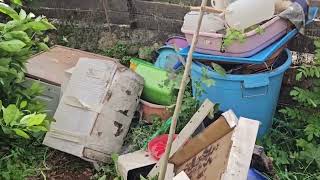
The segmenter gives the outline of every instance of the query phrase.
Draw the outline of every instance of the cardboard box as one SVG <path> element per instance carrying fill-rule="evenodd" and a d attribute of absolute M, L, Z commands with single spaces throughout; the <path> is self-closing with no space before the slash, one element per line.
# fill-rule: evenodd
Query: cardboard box
<path fill-rule="evenodd" d="M 234 129 L 213 142 L 190 159 L 184 162 L 176 168 L 176 173 L 184 171 L 191 180 L 211 180 L 215 179 L 228 180 L 247 180 L 248 173 L 251 161 L 260 122 L 248 119 L 241 118 L 240 119 L 237 125 Z M 188 154 L 187 150 L 193 147 L 196 148 L 200 144 L 206 144 L 212 140 L 210 138 L 206 138 L 199 142 L 200 137 L 196 137 L 197 141 L 192 141 L 185 146 L 187 149 L 180 151 Z M 216 136 L 214 130 L 219 131 L 218 126 L 210 131 L 212 137 Z M 175 161 L 182 162 L 181 160 L 175 158 Z M 207 131 L 206 134 L 208 135 L 209 131 Z M 205 137 L 200 134 L 199 136 Z M 215 127 L 215 124 L 211 125 Z M 182 160 L 185 160 L 184 156 Z"/>
<path fill-rule="evenodd" d="M 56 122 L 52 123 L 49 131 L 46 135 L 43 143 L 46 145 L 64 152 L 69 153 L 87 160 L 94 161 L 108 161 L 112 153 L 118 153 L 122 146 L 123 140 L 129 129 L 130 124 L 139 102 L 139 98 L 143 89 L 143 79 L 131 70 L 120 65 L 111 60 L 105 61 L 98 59 L 80 58 L 75 68 L 64 93 L 54 117 Z"/>
<path fill-rule="evenodd" d="M 60 88 L 64 80 L 65 75 L 64 72 L 69 69 L 75 66 L 80 58 L 92 58 L 104 60 L 117 62 L 117 60 L 103 56 L 79 50 L 61 46 L 58 45 L 51 48 L 47 51 L 39 53 L 31 57 L 27 62 L 26 67 L 27 71 L 26 75 L 28 79 L 27 85 L 36 82 L 40 83 L 45 89 L 44 93 L 39 97 L 47 106 L 48 111 L 47 113 L 51 116 L 53 116 L 58 106 L 59 102 L 61 98 Z"/>

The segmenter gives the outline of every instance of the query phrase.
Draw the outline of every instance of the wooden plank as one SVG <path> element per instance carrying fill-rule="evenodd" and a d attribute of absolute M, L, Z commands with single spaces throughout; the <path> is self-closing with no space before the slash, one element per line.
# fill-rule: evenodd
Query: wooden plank
<path fill-rule="evenodd" d="M 174 176 L 174 164 L 169 163 L 167 167 L 166 176 L 165 174 L 165 179 L 163 180 L 173 180 Z"/>
<path fill-rule="evenodd" d="M 175 153 L 187 142 L 194 132 L 199 126 L 209 113 L 213 110 L 214 106 L 214 105 L 210 100 L 206 99 L 199 109 L 193 116 L 190 120 L 188 124 L 184 127 L 180 133 L 174 141 L 172 145 L 172 147 L 169 158 L 170 157 Z M 148 176 L 151 177 L 152 177 L 156 176 L 159 171 L 161 161 L 162 163 L 163 158 L 162 157 L 151 171 Z"/>
<path fill-rule="evenodd" d="M 205 148 L 225 135 L 233 130 L 237 122 L 235 122 L 236 117 L 235 117 L 234 113 L 229 111 L 230 112 L 224 113 L 226 117 L 222 116 L 198 135 L 192 139 L 178 151 L 174 154 L 170 160 L 170 162 L 171 162 L 178 166 L 182 164 L 193 157 Z"/>
<path fill-rule="evenodd" d="M 191 159 L 186 162 L 182 165 L 177 167 L 177 173 L 184 171 L 188 176 L 192 180 L 220 180 L 221 175 L 223 174 L 227 164 L 227 157 L 228 159 L 230 149 L 232 145 L 232 141 L 231 139 L 234 131 L 232 131 L 227 134 L 204 149 L 199 153 Z M 229 180 L 238 180 L 237 178 Z"/>
<path fill-rule="evenodd" d="M 256 140 L 256 138 L 259 128 L 260 122 L 258 121 L 248 119 L 244 118 L 240 118 L 239 122 L 236 128 L 232 137 L 232 141 L 233 141 L 228 160 L 226 169 L 221 179 L 224 180 L 230 180 L 234 179 L 241 180 L 247 180 L 248 173 Z"/>

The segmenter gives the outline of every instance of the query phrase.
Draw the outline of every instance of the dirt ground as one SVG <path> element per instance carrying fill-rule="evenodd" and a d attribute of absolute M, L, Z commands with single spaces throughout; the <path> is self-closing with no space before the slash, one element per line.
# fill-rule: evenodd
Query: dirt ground
<path fill-rule="evenodd" d="M 44 175 L 45 174 L 47 179 L 52 180 L 90 180 L 90 178 L 93 174 L 94 170 L 92 164 L 85 161 L 77 157 L 58 151 L 52 151 L 49 158 L 47 159 L 46 163 L 46 167 L 47 167 L 51 170 L 44 171 Z M 33 177 L 27 178 L 30 180 L 40 180 L 44 179 L 42 175 L 38 177 Z"/>

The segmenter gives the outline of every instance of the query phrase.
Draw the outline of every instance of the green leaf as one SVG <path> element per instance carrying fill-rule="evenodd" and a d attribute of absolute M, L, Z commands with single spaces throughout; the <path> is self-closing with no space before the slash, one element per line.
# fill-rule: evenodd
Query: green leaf
<path fill-rule="evenodd" d="M 36 113 L 32 113 L 34 114 L 29 114 L 22 117 L 20 121 L 20 124 L 25 124 L 26 126 L 28 122 L 31 117 L 36 115 Z"/>
<path fill-rule="evenodd" d="M 300 93 L 296 90 L 292 90 L 290 93 L 291 96 L 296 96 Z"/>
<path fill-rule="evenodd" d="M 299 81 L 301 80 L 303 74 L 304 73 L 300 72 L 296 75 L 296 80 Z"/>
<path fill-rule="evenodd" d="M 17 52 L 21 50 L 22 48 L 26 46 L 26 44 L 20 40 L 12 40 L 8 41 L 4 41 L 0 42 L 0 49 L 2 49 L 8 52 Z"/>
<path fill-rule="evenodd" d="M 38 48 L 41 50 L 45 51 L 49 50 L 49 47 L 44 43 L 37 43 Z"/>
<path fill-rule="evenodd" d="M 22 101 L 20 104 L 20 109 L 22 109 L 26 107 L 27 105 L 27 101 Z"/>
<path fill-rule="evenodd" d="M 148 180 L 146 178 L 141 175 L 140 176 L 140 180 Z"/>
<path fill-rule="evenodd" d="M 49 40 L 49 36 L 46 36 L 43 40 L 43 42 L 48 43 L 50 39 Z"/>
<path fill-rule="evenodd" d="M 48 130 L 46 127 L 42 126 L 32 126 L 27 128 L 28 130 L 36 133 L 41 132 L 47 132 Z"/>
<path fill-rule="evenodd" d="M 46 118 L 46 114 L 37 114 L 32 116 L 28 119 L 27 124 L 28 128 L 29 127 L 42 124 L 42 123 L 45 119 Z"/>
<path fill-rule="evenodd" d="M 215 81 L 212 79 L 202 79 L 202 82 L 208 87 L 213 87 L 211 86 L 215 85 Z"/>
<path fill-rule="evenodd" d="M 21 114 L 21 113 L 17 107 L 15 107 L 17 106 L 12 104 L 10 105 L 6 108 L 2 107 L 3 114 L 3 118 L 7 126 L 8 125 L 10 124 L 10 123 L 15 121 L 20 118 Z"/>
<path fill-rule="evenodd" d="M 12 58 L 0 58 L 0 66 L 2 66 L 7 67 L 12 60 Z"/>
<path fill-rule="evenodd" d="M 218 74 L 222 76 L 226 76 L 226 72 L 224 68 L 218 64 L 212 62 L 211 64 L 214 69 Z"/>
<path fill-rule="evenodd" d="M 17 5 L 22 6 L 22 0 L 10 0 L 11 2 Z"/>
<path fill-rule="evenodd" d="M 23 31 L 14 31 L 4 34 L 4 38 L 7 40 L 12 40 L 17 39 L 23 41 L 25 43 L 30 43 L 31 41 L 31 40 L 27 33 Z"/>
<path fill-rule="evenodd" d="M 106 180 L 107 176 L 105 175 L 104 175 L 97 180 Z"/>
<path fill-rule="evenodd" d="M 13 129 L 13 130 L 17 135 L 27 139 L 31 138 L 30 137 L 27 133 L 20 129 Z"/>
<path fill-rule="evenodd" d="M 3 30 L 6 26 L 6 24 L 2 23 L 0 23 L 0 30 Z"/>
<path fill-rule="evenodd" d="M 27 16 L 26 11 L 22 9 L 21 8 L 19 15 L 20 16 L 20 20 L 25 20 Z"/>
<path fill-rule="evenodd" d="M 26 24 L 27 27 L 32 29 L 36 31 L 45 31 L 51 29 L 56 29 L 53 25 L 46 20 L 44 19 L 39 20 L 41 21 L 36 21 L 30 22 Z"/>
<path fill-rule="evenodd" d="M 1 12 L 9 16 L 13 19 L 16 20 L 20 20 L 20 16 L 19 15 L 16 11 L 6 4 L 4 3 L 0 3 L 0 12 Z"/>

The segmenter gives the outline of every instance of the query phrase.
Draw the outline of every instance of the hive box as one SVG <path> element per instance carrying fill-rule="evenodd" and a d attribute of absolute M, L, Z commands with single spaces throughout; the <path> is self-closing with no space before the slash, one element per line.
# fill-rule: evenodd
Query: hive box
<path fill-rule="evenodd" d="M 29 59 L 27 65 L 26 63 L 28 82 L 27 80 L 27 85 L 34 82 L 38 82 L 43 86 L 45 90 L 41 97 L 38 97 L 42 100 L 47 104 L 48 114 L 53 116 L 59 103 L 60 96 L 60 87 L 63 83 L 65 70 L 69 69 L 77 64 L 79 58 L 83 57 L 100 59 L 102 60 L 117 61 L 117 60 L 87 52 L 65 47 L 61 46 L 54 46 L 49 50 L 35 55 Z"/>
<path fill-rule="evenodd" d="M 178 173 L 184 171 L 191 180 L 210 180 L 214 179 L 229 180 L 247 180 L 248 173 L 251 161 L 259 126 L 260 122 L 244 118 L 240 118 L 236 127 L 230 131 L 230 130 L 226 129 L 222 119 L 218 120 L 196 137 L 192 139 L 179 151 L 170 159 L 176 166 L 175 172 Z M 199 147 L 205 147 L 203 149 Z"/>
<path fill-rule="evenodd" d="M 117 63 L 112 59 L 104 61 L 100 59 L 81 58 L 75 67 L 66 87 L 54 117 L 56 122 L 52 123 L 49 131 L 46 135 L 43 143 L 48 146 L 59 150 L 82 158 L 89 161 L 100 161 L 105 162 L 109 160 L 112 153 L 118 153 L 123 143 L 123 140 L 127 133 L 133 116 L 137 108 L 143 88 L 143 78 L 138 75 L 129 69 Z"/>

